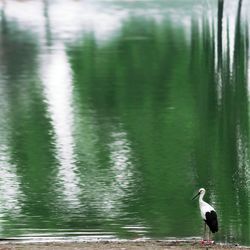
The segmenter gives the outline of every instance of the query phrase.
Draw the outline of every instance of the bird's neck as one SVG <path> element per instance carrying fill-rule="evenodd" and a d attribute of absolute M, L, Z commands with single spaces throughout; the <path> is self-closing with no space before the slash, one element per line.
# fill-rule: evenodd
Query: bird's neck
<path fill-rule="evenodd" d="M 205 194 L 206 193 L 201 193 L 203 194 L 200 194 L 199 198 L 199 202 L 203 202 L 203 198 Z"/>

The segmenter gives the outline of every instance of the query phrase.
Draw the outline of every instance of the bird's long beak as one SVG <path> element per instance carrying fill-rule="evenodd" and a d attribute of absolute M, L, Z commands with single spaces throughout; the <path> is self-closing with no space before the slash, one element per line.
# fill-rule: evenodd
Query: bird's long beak
<path fill-rule="evenodd" d="M 191 199 L 193 200 L 200 195 L 200 192 L 199 192 Z"/>

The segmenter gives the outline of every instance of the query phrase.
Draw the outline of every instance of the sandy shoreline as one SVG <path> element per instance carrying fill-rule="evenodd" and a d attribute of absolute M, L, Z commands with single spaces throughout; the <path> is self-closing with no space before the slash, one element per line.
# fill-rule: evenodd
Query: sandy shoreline
<path fill-rule="evenodd" d="M 148 240 L 146 241 L 117 241 L 83 242 L 44 242 L 38 243 L 16 242 L 6 242 L 2 241 L 0 245 L 0 250 L 11 250 L 15 249 L 20 250 L 42 250 L 40 249 L 49 250 L 60 250 L 58 249 L 67 250 L 98 250 L 96 249 L 105 250 L 165 250 L 172 249 L 176 250 L 181 249 L 250 249 L 250 247 L 237 246 L 233 245 L 229 245 L 218 243 L 213 245 L 207 246 L 202 246 L 199 241 L 172 241 Z"/>

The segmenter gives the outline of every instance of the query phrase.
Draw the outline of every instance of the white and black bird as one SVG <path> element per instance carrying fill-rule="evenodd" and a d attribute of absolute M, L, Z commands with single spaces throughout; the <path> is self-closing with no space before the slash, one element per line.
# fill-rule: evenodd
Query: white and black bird
<path fill-rule="evenodd" d="M 204 240 L 206 240 L 206 225 L 207 225 L 212 233 L 214 233 L 218 231 L 218 224 L 217 215 L 215 210 L 213 207 L 203 200 L 205 193 L 206 192 L 204 188 L 200 188 L 198 194 L 193 197 L 193 199 L 194 199 L 199 196 L 199 204 L 201 216 L 205 223 L 204 224 Z M 208 241 L 210 241 L 210 232 L 209 235 Z"/>

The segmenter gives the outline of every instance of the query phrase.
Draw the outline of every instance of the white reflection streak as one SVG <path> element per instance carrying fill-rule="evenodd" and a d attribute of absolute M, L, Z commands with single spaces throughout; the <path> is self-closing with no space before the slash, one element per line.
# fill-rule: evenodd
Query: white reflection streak
<path fill-rule="evenodd" d="M 1 95 L 0 104 L 2 108 L 0 114 L 0 143 L 1 141 L 0 148 L 0 218 L 4 218 L 6 216 L 13 215 L 17 215 L 21 213 L 21 205 L 20 201 L 23 195 L 20 185 L 20 181 L 17 174 L 16 165 L 11 162 L 11 158 L 9 140 L 10 135 L 8 129 L 5 128 L 10 124 L 9 117 L 9 112 L 8 105 L 5 104 L 9 102 L 5 98 L 6 96 L 7 86 L 6 82 L 0 79 L 0 97 Z M 1 231 L 5 226 L 1 221 L 0 226 Z M 0 67 L 1 76 L 4 76 L 4 73 Z"/>
<path fill-rule="evenodd" d="M 62 186 L 60 192 L 62 192 L 65 200 L 70 204 L 75 205 L 79 203 L 78 196 L 80 191 L 79 186 L 79 178 L 76 173 L 74 154 L 73 123 L 72 94 L 72 85 L 70 69 L 65 52 L 63 47 L 58 46 L 56 50 L 50 55 L 46 55 L 42 64 L 42 76 L 45 94 L 45 98 L 48 108 L 48 114 L 50 118 L 53 129 L 52 133 L 55 135 L 56 156 L 59 163 L 58 176 L 59 182 Z"/>
<path fill-rule="evenodd" d="M 1 215 L 7 212 L 10 213 L 14 213 L 16 214 L 20 212 L 19 200 L 21 195 L 20 186 L 19 188 L 19 183 L 16 172 L 16 167 L 13 165 L 8 162 L 10 162 L 10 158 L 7 153 L 9 150 L 7 146 L 5 145 L 1 145 L 0 150 L 0 163 L 1 167 L 0 182 L 0 215 Z"/>
<path fill-rule="evenodd" d="M 111 185 L 111 192 L 105 193 L 103 203 L 104 201 L 104 210 L 109 216 L 114 217 L 119 214 L 119 209 L 122 205 L 122 202 L 129 191 L 129 186 L 133 175 L 131 169 L 131 154 L 128 141 L 127 141 L 125 132 L 113 132 L 111 136 L 113 138 L 113 142 L 109 145 L 110 153 L 110 158 L 112 169 L 111 168 L 112 173 L 113 181 Z"/>
<path fill-rule="evenodd" d="M 223 48 L 223 53 L 226 54 L 229 50 L 230 54 L 230 69 L 232 72 L 233 64 L 234 47 L 235 39 L 235 28 L 237 16 L 237 7 L 238 1 L 226 1 L 224 5 L 223 24 L 222 36 Z"/>
<path fill-rule="evenodd" d="M 129 184 L 129 179 L 131 176 L 131 172 L 129 171 L 130 157 L 130 150 L 128 146 L 128 143 L 126 139 L 126 133 L 124 132 L 120 132 L 118 133 L 113 133 L 112 136 L 114 138 L 114 142 L 110 145 L 111 153 L 111 160 L 113 164 L 113 170 L 116 176 L 116 185 L 117 185 L 123 190 L 127 188 Z"/>
<path fill-rule="evenodd" d="M 240 177 L 241 180 L 245 180 L 246 177 L 246 183 L 247 187 L 246 187 L 249 191 L 250 187 L 250 181 L 249 162 L 249 151 L 247 138 L 242 134 L 240 125 L 238 124 L 236 128 L 237 136 L 237 147 L 238 165 L 238 173 Z M 241 183 L 241 184 L 245 186 L 245 183 Z"/>

